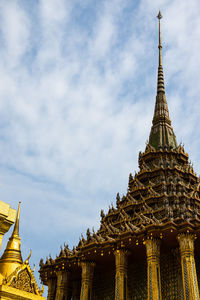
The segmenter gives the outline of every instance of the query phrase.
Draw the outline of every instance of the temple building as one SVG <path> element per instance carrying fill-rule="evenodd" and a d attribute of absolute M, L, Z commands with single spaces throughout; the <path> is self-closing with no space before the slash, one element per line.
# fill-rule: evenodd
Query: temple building
<path fill-rule="evenodd" d="M 96 231 L 87 229 L 86 237 L 82 236 L 78 245 L 71 250 L 66 245 L 55 259 L 48 257 L 46 262 L 40 261 L 40 274 L 43 284 L 48 285 L 48 300 L 71 300 L 134 300 L 195 300 L 199 299 L 200 261 L 200 180 L 194 171 L 182 144 L 178 145 L 170 119 L 165 90 L 161 51 L 162 51 L 160 22 L 162 17 L 160 11 L 158 15 L 159 25 L 159 57 L 157 91 L 154 114 L 149 138 L 144 152 L 139 152 L 139 170 L 134 176 L 130 173 L 127 193 L 122 198 L 117 194 L 115 206 L 111 206 L 106 214 L 102 210 L 100 228 Z"/>
<path fill-rule="evenodd" d="M 42 300 L 46 299 L 42 296 L 44 289 L 40 290 L 38 286 L 32 270 L 29 264 L 29 260 L 31 253 L 27 259 L 23 262 L 20 248 L 21 240 L 19 236 L 19 224 L 20 206 L 20 202 L 18 207 L 17 216 L 15 210 L 11 209 L 9 205 L 4 203 L 5 210 L 0 212 L 6 216 L 3 220 L 3 224 L 8 223 L 8 228 L 13 224 L 16 216 L 16 219 L 11 237 L 10 237 L 5 250 L 0 260 L 0 299 L 5 300 L 15 299 L 16 300 Z M 6 213 L 6 208 L 7 210 L 7 216 Z"/>

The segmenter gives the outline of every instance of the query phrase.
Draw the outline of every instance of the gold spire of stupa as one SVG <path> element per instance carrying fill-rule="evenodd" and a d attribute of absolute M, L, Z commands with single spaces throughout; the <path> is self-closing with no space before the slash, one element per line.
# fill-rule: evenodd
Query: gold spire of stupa
<path fill-rule="evenodd" d="M 171 125 L 171 119 L 170 121 L 168 106 L 166 96 L 165 94 L 164 79 L 162 63 L 162 54 L 161 49 L 162 51 L 161 36 L 161 23 L 160 21 L 162 17 L 160 10 L 157 17 L 159 21 L 159 46 L 158 44 L 159 52 L 158 77 L 157 88 L 157 92 L 155 108 L 154 112 L 153 123 L 150 134 L 149 140 L 149 144 L 155 148 L 156 149 L 167 147 L 173 148 L 177 147 L 177 145 L 176 138 Z"/>
<path fill-rule="evenodd" d="M 20 208 L 21 202 L 19 202 L 19 204 L 15 223 L 13 231 L 11 236 L 8 241 L 7 246 L 0 260 L 0 273 L 4 276 L 9 276 L 17 267 L 23 263 L 22 259 L 20 246 L 21 244 L 21 240 L 19 236 L 19 224 Z"/>

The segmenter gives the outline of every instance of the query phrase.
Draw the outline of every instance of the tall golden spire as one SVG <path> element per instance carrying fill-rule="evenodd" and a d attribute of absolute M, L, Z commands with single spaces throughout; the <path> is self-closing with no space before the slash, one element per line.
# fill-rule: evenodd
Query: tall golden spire
<path fill-rule="evenodd" d="M 168 106 L 166 96 L 165 94 L 164 79 L 162 63 L 162 57 L 161 30 L 161 21 L 160 23 L 162 16 L 160 10 L 157 17 L 159 21 L 159 46 L 158 44 L 159 54 L 158 74 L 157 91 L 156 102 L 155 106 L 154 115 L 152 123 L 153 123 L 150 134 L 149 140 L 149 144 L 155 148 L 156 149 L 167 147 L 173 148 L 177 147 L 177 145 L 176 138 L 171 125 L 171 119 L 170 121 Z"/>
<path fill-rule="evenodd" d="M 11 236 L 8 241 L 7 246 L 0 260 L 0 273 L 5 276 L 5 275 L 9 276 L 17 267 L 23 263 L 22 259 L 20 246 L 21 244 L 21 240 L 19 236 L 19 224 L 20 208 L 21 202 L 19 202 L 17 214 L 15 223 L 13 231 Z"/>

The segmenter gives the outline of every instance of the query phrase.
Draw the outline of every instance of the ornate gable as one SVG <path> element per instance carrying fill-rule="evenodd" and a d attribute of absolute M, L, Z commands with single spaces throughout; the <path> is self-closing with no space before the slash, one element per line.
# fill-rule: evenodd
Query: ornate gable
<path fill-rule="evenodd" d="M 20 270 L 17 277 L 13 277 L 12 281 L 10 285 L 12 287 L 25 291 L 30 293 L 34 293 L 34 287 L 31 282 L 31 278 L 27 269 L 23 269 L 25 270 Z"/>
<path fill-rule="evenodd" d="M 43 287 L 41 290 L 39 289 L 35 278 L 33 273 L 27 260 L 25 262 L 15 270 L 11 275 L 7 277 L 3 280 L 3 284 L 20 290 L 37 295 L 38 295 L 42 296 L 44 289 Z"/>

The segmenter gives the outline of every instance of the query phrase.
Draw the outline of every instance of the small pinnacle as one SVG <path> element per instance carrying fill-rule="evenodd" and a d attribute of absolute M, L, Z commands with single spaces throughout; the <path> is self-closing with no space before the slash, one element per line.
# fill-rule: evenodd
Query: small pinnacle
<path fill-rule="evenodd" d="M 16 219 L 13 232 L 11 238 L 14 237 L 19 237 L 19 222 L 20 210 L 21 202 L 20 200 L 18 207 Z"/>

